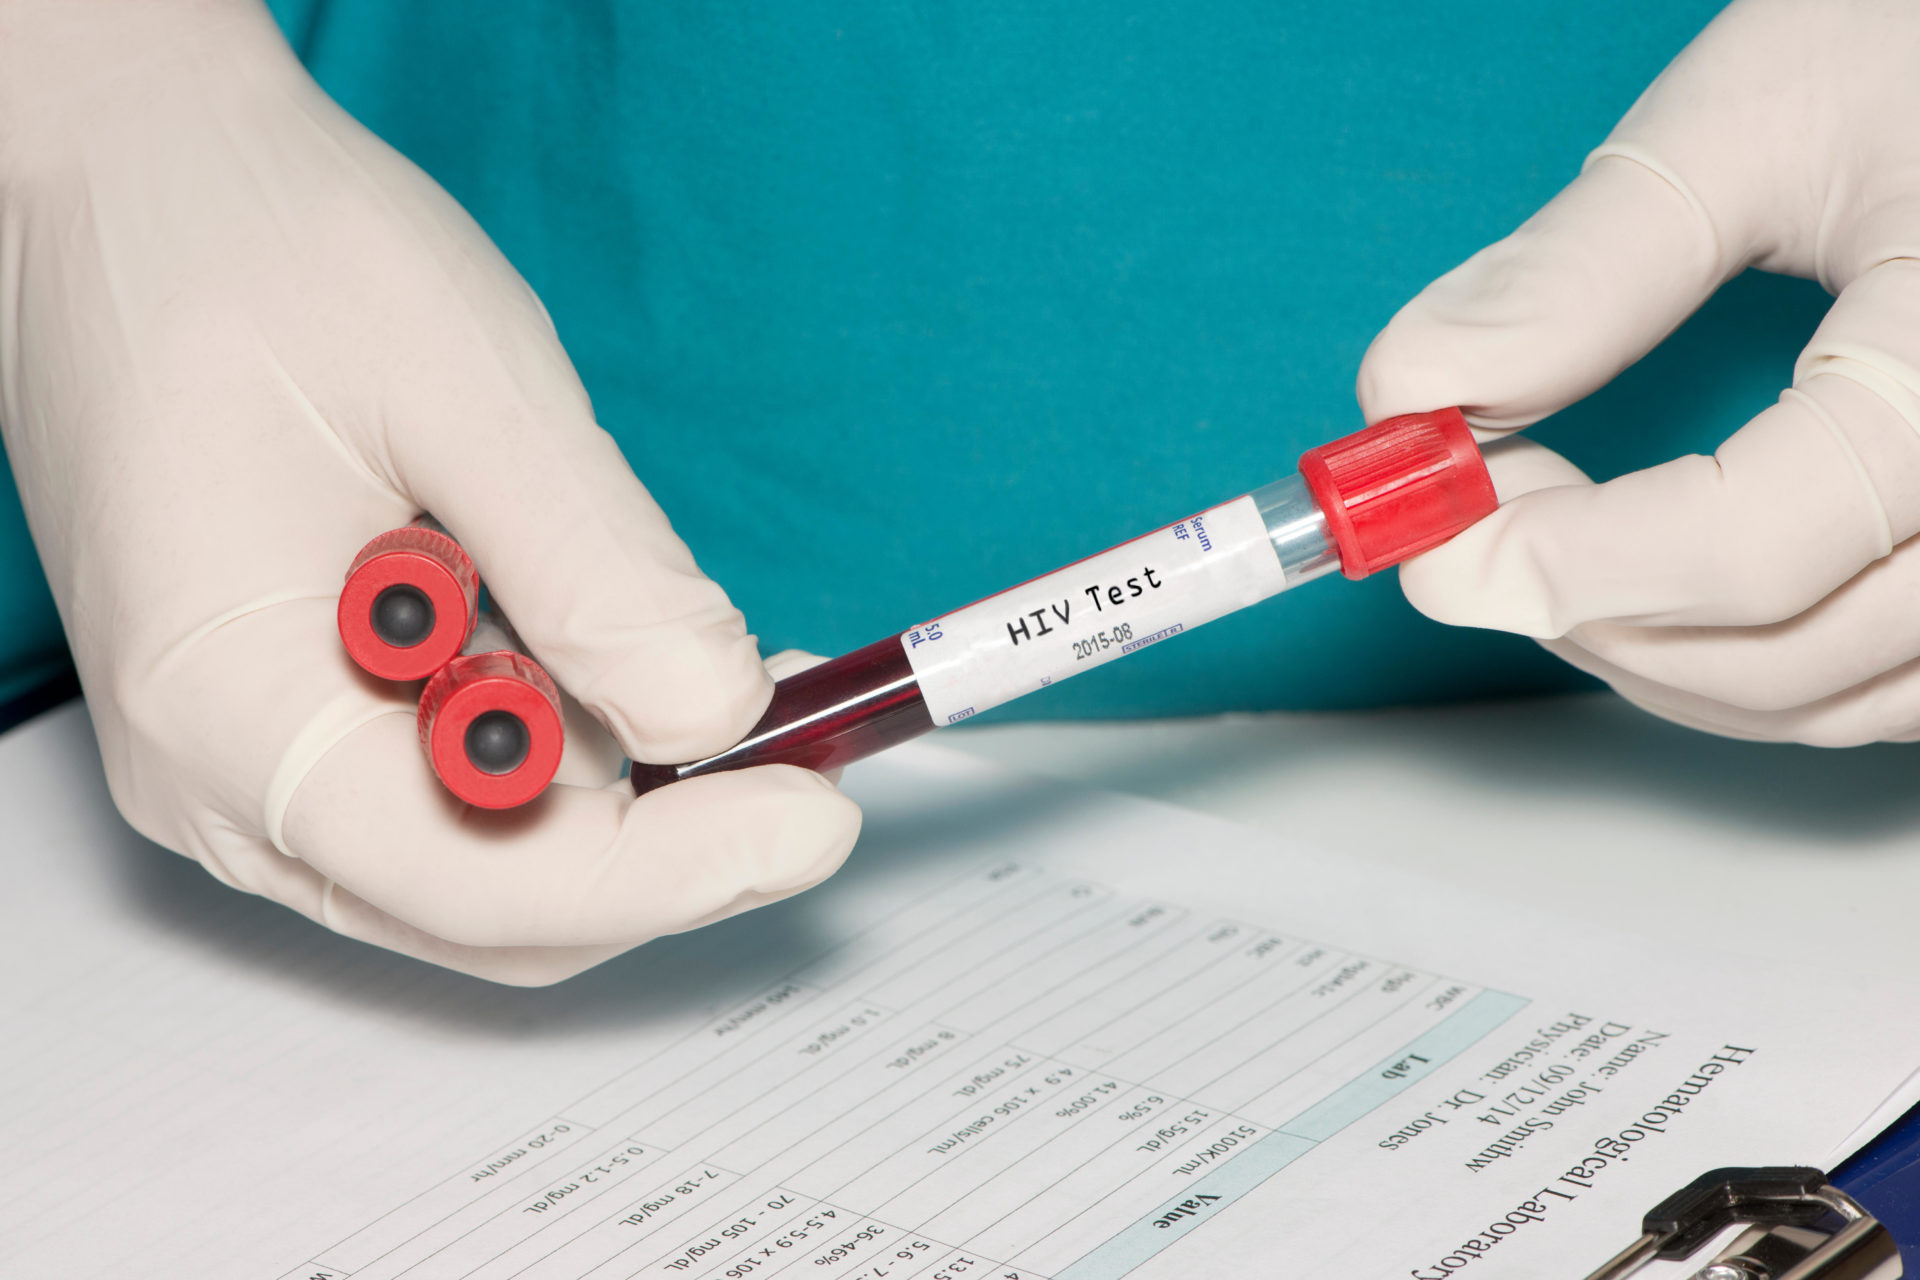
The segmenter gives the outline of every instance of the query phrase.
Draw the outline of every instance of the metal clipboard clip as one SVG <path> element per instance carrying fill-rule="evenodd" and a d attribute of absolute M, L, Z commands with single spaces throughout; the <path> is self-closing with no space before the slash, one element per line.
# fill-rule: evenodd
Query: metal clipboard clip
<path fill-rule="evenodd" d="M 1890 1233 L 1858 1203 L 1830 1183 L 1822 1171 L 1804 1167 L 1714 1169 L 1666 1199 L 1643 1218 L 1641 1238 L 1589 1276 L 1587 1280 L 1623 1280 L 1654 1260 L 1684 1260 L 1730 1225 L 1751 1225 L 1693 1275 L 1693 1280 L 1896 1280 L 1904 1274 L 1897 1247 Z"/>

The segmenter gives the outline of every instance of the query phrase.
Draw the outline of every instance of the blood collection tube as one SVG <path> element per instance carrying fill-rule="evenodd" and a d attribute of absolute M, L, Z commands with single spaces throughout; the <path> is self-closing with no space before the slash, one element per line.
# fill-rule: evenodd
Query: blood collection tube
<path fill-rule="evenodd" d="M 565 742 L 557 687 L 536 662 L 509 647 L 515 643 L 503 620 L 481 609 L 478 574 L 463 548 L 439 524 L 424 516 L 408 526 L 377 535 L 353 558 L 338 606 L 337 627 L 350 656 L 369 673 L 390 680 L 428 679 L 417 709 L 417 727 L 423 749 L 440 780 L 461 800 L 482 808 L 513 808 L 538 796 L 555 775 Z"/>
<path fill-rule="evenodd" d="M 764 716 L 739 744 L 705 759 L 677 765 L 633 765 L 631 778 L 637 794 L 686 778 L 759 764 L 786 763 L 821 771 L 836 768 L 1128 654 L 1333 571 L 1357 580 L 1444 542 L 1496 508 L 1491 480 L 1459 409 L 1393 418 L 1303 454 L 1297 474 L 780 681 Z"/>

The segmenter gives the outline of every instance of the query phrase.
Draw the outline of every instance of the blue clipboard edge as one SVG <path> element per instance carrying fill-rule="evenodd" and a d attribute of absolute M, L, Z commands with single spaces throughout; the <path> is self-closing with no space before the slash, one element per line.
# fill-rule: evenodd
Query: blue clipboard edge
<path fill-rule="evenodd" d="M 1900 1246 L 1906 1274 L 1920 1278 L 1920 1106 L 1916 1106 L 1866 1147 L 1841 1164 L 1831 1175 L 1834 1183 L 1856 1199 L 1887 1226 Z M 76 672 L 70 666 L 54 678 L 0 705 L 0 733 L 8 730 L 81 695 Z"/>
<path fill-rule="evenodd" d="M 1837 1167 L 1830 1176 L 1834 1184 L 1856 1199 L 1887 1227 L 1900 1247 L 1905 1275 L 1920 1277 L 1920 1106 L 1916 1106 L 1867 1146 Z"/>

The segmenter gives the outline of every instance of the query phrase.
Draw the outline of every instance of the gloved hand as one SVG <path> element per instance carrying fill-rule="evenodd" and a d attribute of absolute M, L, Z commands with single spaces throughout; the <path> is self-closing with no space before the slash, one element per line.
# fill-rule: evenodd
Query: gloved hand
<path fill-rule="evenodd" d="M 1920 738 L 1920 362 L 1920 9 L 1908 0 L 1737 0 L 1696 39 L 1635 105 L 1571 185 L 1517 231 L 1425 289 L 1378 336 L 1363 365 L 1358 392 L 1368 419 L 1459 403 L 1485 439 L 1515 431 L 1594 391 L 1664 338 L 1718 286 L 1747 266 L 1817 278 L 1838 298 L 1796 364 L 1792 388 L 1709 457 L 1686 457 L 1596 486 L 1560 457 L 1519 438 L 1489 448 L 1489 462 L 1505 506 L 1451 543 L 1402 567 L 1406 596 L 1434 619 L 1524 633 L 1659 715 L 1726 735 L 1833 745 Z"/>
<path fill-rule="evenodd" d="M 351 120 L 304 74 L 257 0 L 0 0 L 0 420 L 34 535 L 76 657 L 115 800 L 132 825 L 236 887 L 274 898 L 344 934 L 508 983 L 553 982 L 658 934 L 690 928 L 810 887 L 837 868 L 857 835 L 858 809 L 816 774 L 779 766 L 697 779 L 635 799 L 604 756 L 571 745 L 559 786 L 518 812 L 467 811 L 432 776 L 415 736 L 413 690 L 382 685 L 354 669 L 336 636 L 333 608 L 348 562 L 366 538 L 430 510 L 460 538 L 535 655 L 636 759 L 671 762 L 708 755 L 743 736 L 772 690 L 741 616 L 695 563 L 602 430 L 539 302 L 473 222 L 441 188 Z"/>

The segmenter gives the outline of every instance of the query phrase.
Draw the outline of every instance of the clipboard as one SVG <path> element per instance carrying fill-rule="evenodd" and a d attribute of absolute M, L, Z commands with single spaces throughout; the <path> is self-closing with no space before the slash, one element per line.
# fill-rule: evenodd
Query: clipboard
<path fill-rule="evenodd" d="M 1655 1206 L 1643 1219 L 1641 1236 L 1588 1276 L 1586 1280 L 1626 1280 L 1654 1259 L 1691 1261 L 1728 1227 L 1741 1223 L 1746 1228 L 1713 1255 L 1699 1257 L 1693 1280 L 1896 1280 L 1907 1275 L 1920 1276 L 1920 1265 L 1903 1267 L 1902 1252 L 1920 1259 L 1920 1111 L 1918 1107 L 1829 1175 L 1807 1167 L 1726 1168 L 1710 1171 Z"/>
<path fill-rule="evenodd" d="M 1621 1280 L 1655 1257 L 1685 1258 L 1695 1280 L 1891 1280 L 1907 1274 L 1920 1280 L 1920 1253 L 1910 1253 L 1903 1270 L 1898 1248 L 1920 1246 L 1920 1112 L 1919 1108 L 1829 1175 L 1810 1168 L 1717 1170 L 1694 1181 L 1647 1216 L 1639 1239 L 1592 1276 L 1596 1280 Z M 1745 1226 L 1734 1246 L 1708 1259 L 1709 1242 L 1734 1223 Z"/>

